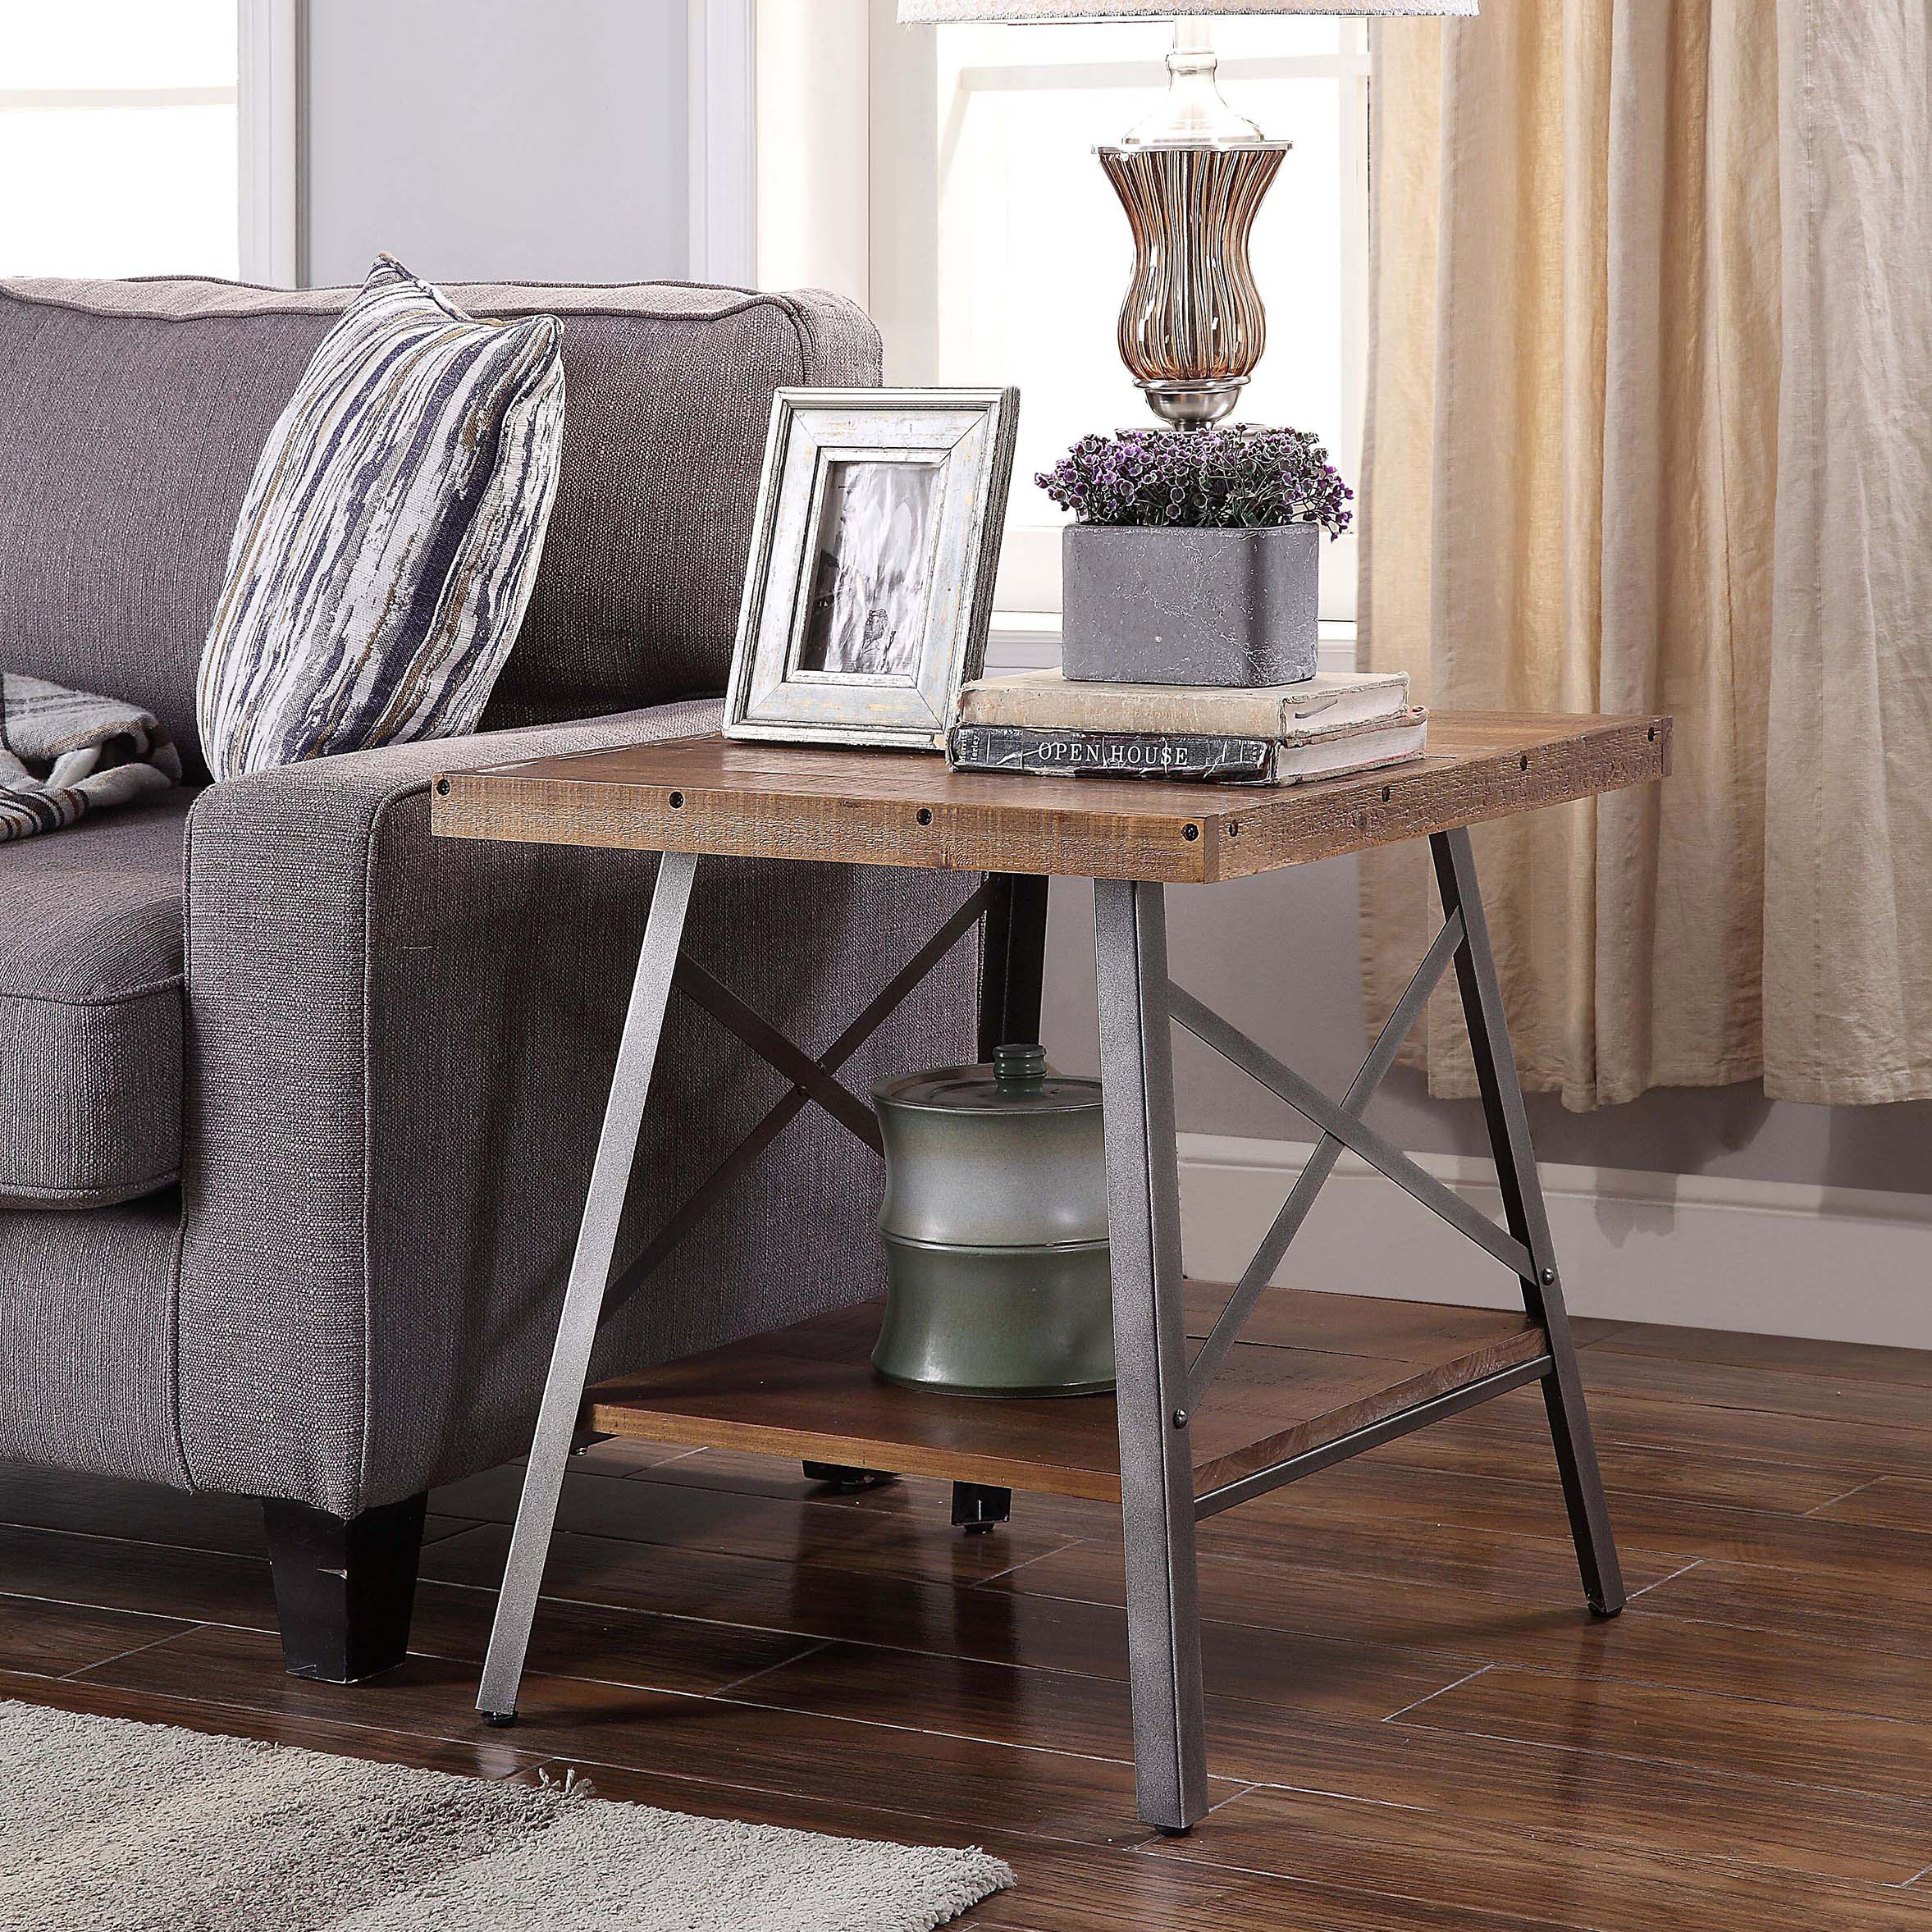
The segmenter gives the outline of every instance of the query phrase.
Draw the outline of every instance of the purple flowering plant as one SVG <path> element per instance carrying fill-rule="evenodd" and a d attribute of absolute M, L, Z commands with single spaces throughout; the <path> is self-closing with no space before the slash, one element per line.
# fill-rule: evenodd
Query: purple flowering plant
<path fill-rule="evenodd" d="M 1315 523 L 1336 538 L 1350 526 L 1352 496 L 1313 433 L 1293 429 L 1208 428 L 1185 431 L 1149 429 L 1082 436 L 1052 469 L 1038 473 L 1035 481 L 1054 502 L 1089 524 L 1217 528 L 1272 527 L 1300 522 Z"/>

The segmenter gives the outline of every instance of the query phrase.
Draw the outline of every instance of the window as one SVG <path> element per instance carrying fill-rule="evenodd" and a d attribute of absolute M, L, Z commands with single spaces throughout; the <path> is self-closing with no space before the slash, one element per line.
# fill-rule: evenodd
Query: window
<path fill-rule="evenodd" d="M 1161 23 L 940 28 L 924 35 L 895 28 L 873 36 L 870 304 L 886 331 L 888 381 L 1017 383 L 1022 392 L 1019 450 L 998 601 L 1003 614 L 1057 611 L 1059 514 L 1030 481 L 1077 436 L 1092 429 L 1155 424 L 1117 357 L 1115 323 L 1132 261 L 1127 222 L 1091 151 L 1143 117 L 1163 86 L 1171 28 Z M 1222 83 L 1230 101 L 1271 135 L 1295 143 L 1257 222 L 1251 252 L 1267 313 L 1268 346 L 1237 418 L 1314 429 L 1351 482 L 1359 468 L 1366 322 L 1368 51 L 1361 22 L 1309 19 L 1215 22 Z M 1346 621 L 1354 614 L 1354 546 L 1346 540 L 1323 550 L 1322 616 Z"/>
<path fill-rule="evenodd" d="M 93 276 L 182 273 L 284 281 L 295 280 L 295 116 L 298 0 L 0 0 L 0 274 Z"/>

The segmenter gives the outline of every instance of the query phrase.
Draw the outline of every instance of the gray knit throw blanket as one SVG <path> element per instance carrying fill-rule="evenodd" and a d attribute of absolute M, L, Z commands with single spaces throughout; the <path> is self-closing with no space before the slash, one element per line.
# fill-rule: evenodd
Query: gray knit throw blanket
<path fill-rule="evenodd" d="M 170 788 L 181 782 L 183 766 L 168 734 L 153 715 L 133 706 L 79 692 L 21 674 L 0 671 L 0 843 L 68 826 L 89 813 Z"/>

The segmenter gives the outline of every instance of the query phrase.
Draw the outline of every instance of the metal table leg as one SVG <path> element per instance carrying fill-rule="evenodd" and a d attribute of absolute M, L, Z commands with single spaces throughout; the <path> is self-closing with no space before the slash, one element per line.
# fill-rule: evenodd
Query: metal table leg
<path fill-rule="evenodd" d="M 1158 884 L 1097 880 L 1094 884 L 1098 1007 L 1116 1350 L 1123 1529 L 1139 1812 L 1144 1820 L 1167 1832 L 1185 1831 L 1208 1810 L 1194 1545 L 1195 1512 L 1186 1407 L 1188 1382 L 1162 888 Z"/>
<path fill-rule="evenodd" d="M 1625 1593 L 1595 1450 L 1582 1381 L 1555 1264 L 1554 1248 L 1478 883 L 1469 832 L 1464 829 L 1432 836 L 1432 850 L 1446 914 L 1461 913 L 1466 937 L 1455 957 L 1460 993 L 1510 1231 L 1529 1253 L 1531 1267 L 1521 1277 L 1526 1309 L 1546 1329 L 1553 1366 L 1541 1386 L 1586 1597 L 1598 1615 L 1615 1616 L 1624 1606 Z"/>
<path fill-rule="evenodd" d="M 989 1062 L 1000 1044 L 1036 1041 L 1040 1026 L 1048 910 L 1048 879 L 1043 875 L 993 875 L 988 879 L 989 903 L 983 941 L 977 1058 Z"/>
<path fill-rule="evenodd" d="M 582 1403 L 679 950 L 697 860 L 691 855 L 667 853 L 661 857 L 530 1456 L 477 1705 L 492 1724 L 509 1724 L 514 1718 L 518 1692 L 563 1482 Z"/>

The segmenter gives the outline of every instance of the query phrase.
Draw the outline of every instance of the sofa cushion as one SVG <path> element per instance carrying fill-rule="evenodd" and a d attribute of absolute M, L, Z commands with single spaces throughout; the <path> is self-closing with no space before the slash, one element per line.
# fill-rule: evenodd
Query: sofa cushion
<path fill-rule="evenodd" d="M 8 509 L 0 522 L 0 628 L 10 668 L 132 701 L 157 714 L 181 748 L 191 777 L 205 776 L 194 718 L 195 669 L 217 607 L 229 545 L 258 457 L 317 344 L 355 290 L 276 291 L 210 281 L 0 281 L 0 480 Z M 872 385 L 879 380 L 879 337 L 861 312 L 840 299 L 665 285 L 592 287 L 462 284 L 447 292 L 473 315 L 559 317 L 568 397 L 560 482 L 532 604 L 483 721 L 486 728 L 592 716 L 724 687 L 773 390 L 784 385 Z"/>
<path fill-rule="evenodd" d="M 181 790 L 10 847 L 0 867 L 0 1207 L 89 1208 L 129 1200 L 170 1185 L 178 1172 L 181 1134 L 183 1026 L 183 840 L 191 792 Z"/>
<path fill-rule="evenodd" d="M 0 1211 L 0 1511 L 12 1521 L 32 1521 L 20 1508 L 25 1499 L 5 1464 L 17 1462 L 188 1487 L 177 1424 L 174 1261 L 180 1213 L 179 1192 L 170 1189 L 135 1202 L 87 1213 Z M 94 1491 L 88 1506 L 98 1510 L 101 1496 Z"/>

